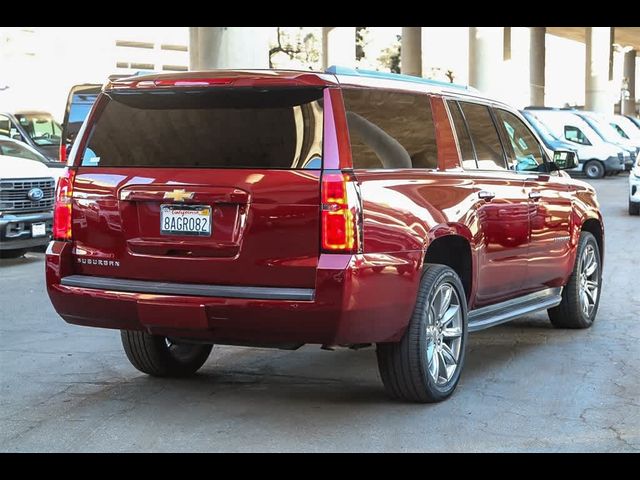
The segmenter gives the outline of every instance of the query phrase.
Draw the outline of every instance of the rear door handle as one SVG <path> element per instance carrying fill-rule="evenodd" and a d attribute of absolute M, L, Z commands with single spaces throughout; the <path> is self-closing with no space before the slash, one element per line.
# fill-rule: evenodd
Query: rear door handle
<path fill-rule="evenodd" d="M 540 192 L 536 191 L 531 191 L 529 194 L 529 198 L 533 200 L 539 200 L 542 196 L 542 194 Z"/>
<path fill-rule="evenodd" d="M 491 201 L 494 197 L 495 199 L 495 193 L 489 191 L 485 191 L 483 190 L 479 192 L 478 193 L 479 198 L 484 200 L 487 201 Z"/>

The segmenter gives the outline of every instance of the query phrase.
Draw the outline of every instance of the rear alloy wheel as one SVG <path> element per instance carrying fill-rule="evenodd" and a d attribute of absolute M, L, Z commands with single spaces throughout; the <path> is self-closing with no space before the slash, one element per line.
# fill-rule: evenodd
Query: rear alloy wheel
<path fill-rule="evenodd" d="M 392 397 L 408 401 L 427 403 L 442 401 L 452 394 L 459 380 L 464 363 L 467 333 L 467 317 L 466 300 L 463 287 L 457 274 L 448 266 L 431 264 L 427 268 L 422 277 L 415 309 L 403 338 L 397 343 L 382 343 L 377 345 L 377 354 L 379 369 L 383 383 L 387 391 Z"/>
<path fill-rule="evenodd" d="M 176 341 L 163 336 L 151 335 L 145 332 L 121 330 L 121 336 L 122 342 L 126 355 L 133 366 L 140 371 L 149 375 L 161 377 L 183 377 L 193 375 L 206 361 L 214 345 L 185 343 Z"/>
<path fill-rule="evenodd" d="M 593 179 L 598 179 L 604 177 L 605 173 L 605 169 L 603 165 L 600 161 L 595 160 L 591 160 L 585 164 L 584 169 L 585 174 L 588 178 Z"/>
<path fill-rule="evenodd" d="M 628 210 L 630 215 L 640 215 L 640 202 L 633 202 L 629 199 L 629 206 Z"/>
<path fill-rule="evenodd" d="M 592 325 L 598 309 L 601 287 L 601 257 L 596 239 L 591 233 L 583 231 L 580 237 L 574 269 L 570 278 L 562 293 L 562 302 L 558 306 L 548 310 L 548 314 L 552 324 L 559 328 L 571 328 L 575 329 L 588 328 Z"/>

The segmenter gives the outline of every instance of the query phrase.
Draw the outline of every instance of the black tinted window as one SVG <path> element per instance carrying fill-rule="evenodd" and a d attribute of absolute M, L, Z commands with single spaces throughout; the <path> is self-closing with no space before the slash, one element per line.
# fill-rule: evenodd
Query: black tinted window
<path fill-rule="evenodd" d="M 321 89 L 279 89 L 269 90 L 220 88 L 203 90 L 157 90 L 145 92 L 135 91 L 114 93 L 98 119 L 89 140 L 82 162 L 83 166 L 131 166 L 237 168 L 278 168 L 282 169 L 321 168 L 323 115 Z"/>
<path fill-rule="evenodd" d="M 502 146 L 488 107 L 483 105 L 461 102 L 459 102 L 465 117 L 475 149 L 477 158 L 478 168 L 482 170 L 497 170 L 506 168 Z"/>
<path fill-rule="evenodd" d="M 434 127 L 428 95 L 385 91 L 372 89 L 344 89 L 343 93 L 350 138 L 354 168 L 366 168 L 370 169 L 383 168 L 395 169 L 400 168 L 437 168 L 437 152 Z"/>
<path fill-rule="evenodd" d="M 469 133 L 457 102 L 453 101 L 449 101 L 448 104 L 460 150 L 463 168 L 468 169 L 476 169 L 477 167 L 475 156 L 469 135 Z"/>

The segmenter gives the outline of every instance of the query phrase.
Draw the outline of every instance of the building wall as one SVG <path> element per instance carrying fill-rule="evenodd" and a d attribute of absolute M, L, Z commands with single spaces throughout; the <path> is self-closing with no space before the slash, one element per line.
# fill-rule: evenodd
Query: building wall
<path fill-rule="evenodd" d="M 62 120 L 67 94 L 72 85 L 84 83 L 104 83 L 110 74 L 132 74 L 139 70 L 164 71 L 183 71 L 188 69 L 188 27 L 67 27 L 1 27 L 0 32 L 0 110 L 37 109 L 51 112 L 58 120 Z"/>

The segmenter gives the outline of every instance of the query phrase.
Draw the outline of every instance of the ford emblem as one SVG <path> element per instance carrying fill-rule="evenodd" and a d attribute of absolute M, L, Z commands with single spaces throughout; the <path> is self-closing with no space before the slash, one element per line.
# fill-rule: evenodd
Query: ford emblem
<path fill-rule="evenodd" d="M 27 196 L 30 200 L 35 202 L 38 201 L 42 200 L 44 196 L 44 192 L 39 188 L 33 188 L 28 192 Z"/>

